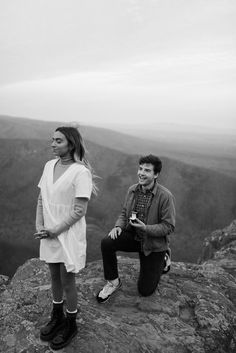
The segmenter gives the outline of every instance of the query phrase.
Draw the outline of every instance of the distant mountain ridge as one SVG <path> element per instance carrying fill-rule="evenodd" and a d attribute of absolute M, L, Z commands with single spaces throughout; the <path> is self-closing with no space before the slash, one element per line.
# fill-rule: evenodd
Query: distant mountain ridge
<path fill-rule="evenodd" d="M 208 139 L 208 135 L 203 133 L 203 137 L 197 145 L 196 140 L 193 145 L 191 141 L 191 136 L 187 136 L 182 142 L 179 132 L 174 137 L 173 132 L 164 131 L 162 127 L 157 137 L 154 137 L 154 132 L 139 137 L 129 135 L 129 131 L 127 128 L 127 134 L 99 127 L 87 126 L 81 125 L 80 129 L 85 139 L 92 141 L 102 146 L 114 149 L 129 154 L 146 154 L 151 152 L 155 154 L 164 156 L 197 166 L 206 168 L 220 172 L 230 176 L 236 178 L 236 137 L 233 144 L 233 137 L 231 136 L 227 146 L 231 146 L 231 148 L 223 146 L 219 137 L 219 145 L 216 149 L 216 143 L 212 144 Z M 37 120 L 0 115 L 0 138 L 44 139 L 49 140 L 52 132 L 55 128 L 64 124 L 64 122 L 49 122 Z"/>

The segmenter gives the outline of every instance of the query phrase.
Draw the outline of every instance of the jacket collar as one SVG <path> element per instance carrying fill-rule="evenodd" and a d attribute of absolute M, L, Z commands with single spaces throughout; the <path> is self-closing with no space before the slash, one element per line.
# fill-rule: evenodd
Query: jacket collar
<path fill-rule="evenodd" d="M 136 192 L 139 190 L 141 190 L 141 186 L 138 182 L 137 184 L 135 184 L 131 187 L 131 191 L 135 193 Z M 152 189 L 153 190 L 150 190 L 154 196 L 157 192 L 159 187 L 158 181 L 157 183 L 157 179 L 156 181 Z"/>

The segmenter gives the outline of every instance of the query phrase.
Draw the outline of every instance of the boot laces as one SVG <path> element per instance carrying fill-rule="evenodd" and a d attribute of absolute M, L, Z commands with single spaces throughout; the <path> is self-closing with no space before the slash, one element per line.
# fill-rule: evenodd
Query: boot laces
<path fill-rule="evenodd" d="M 64 325 L 63 329 L 60 330 L 57 335 L 57 340 L 60 340 L 58 341 L 66 339 L 69 334 L 70 330 L 70 326 L 68 318 L 65 322 L 65 327 Z"/>
<path fill-rule="evenodd" d="M 46 326 L 52 326 L 56 325 L 60 316 L 60 315 L 57 311 L 53 311 L 51 317 L 50 321 L 48 322 Z"/>

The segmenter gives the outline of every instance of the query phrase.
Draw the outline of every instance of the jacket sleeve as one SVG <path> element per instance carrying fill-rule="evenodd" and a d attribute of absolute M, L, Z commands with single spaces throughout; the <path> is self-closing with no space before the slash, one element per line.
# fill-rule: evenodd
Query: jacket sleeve
<path fill-rule="evenodd" d="M 147 237 L 161 237 L 166 236 L 173 232 L 175 228 L 175 218 L 176 214 L 175 207 L 175 202 L 174 198 L 172 194 L 167 194 L 169 195 L 166 195 L 163 201 L 160 205 L 160 214 L 161 218 L 159 223 L 150 225 L 146 225 L 146 230 L 145 232 Z"/>
<path fill-rule="evenodd" d="M 127 205 L 129 194 L 129 189 L 128 191 L 125 198 L 125 202 L 124 202 L 122 210 L 120 214 L 117 219 L 116 224 L 115 222 L 115 227 L 120 227 L 122 230 L 126 227 L 127 223 Z"/>

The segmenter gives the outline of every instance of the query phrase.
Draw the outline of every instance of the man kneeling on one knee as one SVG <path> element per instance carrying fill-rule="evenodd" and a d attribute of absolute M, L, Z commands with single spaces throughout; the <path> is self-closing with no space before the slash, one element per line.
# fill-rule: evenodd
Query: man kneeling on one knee
<path fill-rule="evenodd" d="M 157 180 L 162 168 L 162 163 L 160 159 L 154 155 L 150 155 L 139 158 L 138 179 L 138 183 L 131 186 L 128 190 L 122 211 L 115 224 L 115 226 L 106 237 L 102 239 L 101 246 L 104 272 L 104 276 L 107 282 L 97 295 L 97 300 L 100 304 L 106 302 L 121 286 L 121 281 L 118 274 L 116 251 L 133 252 L 138 252 L 140 261 L 140 270 L 138 282 L 138 290 L 141 296 L 148 296 L 154 293 L 156 289 L 163 271 L 165 260 L 165 255 L 169 246 L 168 235 L 174 231 L 175 225 L 175 214 L 174 197 L 168 189 L 159 184 Z"/>

